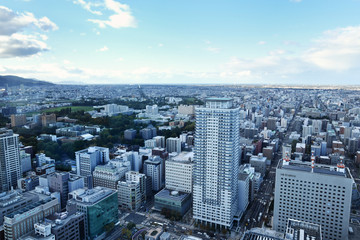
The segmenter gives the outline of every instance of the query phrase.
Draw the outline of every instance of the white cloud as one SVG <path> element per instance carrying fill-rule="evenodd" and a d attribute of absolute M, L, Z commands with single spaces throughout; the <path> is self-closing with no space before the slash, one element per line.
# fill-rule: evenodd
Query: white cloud
<path fill-rule="evenodd" d="M 56 30 L 59 28 L 46 17 L 41 18 L 37 20 L 32 13 L 26 12 L 21 14 L 17 13 L 6 7 L 0 5 L 0 35 L 10 35 L 21 31 L 30 26 L 35 26 L 42 30 L 47 31 L 52 30 Z"/>
<path fill-rule="evenodd" d="M 264 41 L 260 41 L 259 40 L 258 45 L 265 45 L 267 43 Z"/>
<path fill-rule="evenodd" d="M 80 5 L 86 10 L 93 14 L 98 15 L 102 15 L 102 12 L 98 10 L 94 10 L 92 9 L 100 6 L 101 6 L 101 3 L 95 2 L 87 2 L 84 0 L 74 0 L 73 2 L 74 4 L 78 4 Z"/>
<path fill-rule="evenodd" d="M 110 49 L 106 46 L 105 46 L 101 48 L 96 51 L 104 52 L 109 50 Z"/>
<path fill-rule="evenodd" d="M 159 43 L 158 46 L 159 47 L 163 47 L 165 45 L 163 43 Z"/>
<path fill-rule="evenodd" d="M 315 45 L 306 51 L 303 56 L 306 61 L 315 65 L 323 69 L 329 70 L 344 71 L 348 70 L 352 68 L 359 68 L 360 56 L 360 26 L 350 26 L 352 27 L 340 28 L 324 32 L 322 37 L 314 41 Z"/>
<path fill-rule="evenodd" d="M 110 15 L 107 20 L 97 19 L 89 19 L 87 20 L 96 24 L 101 28 L 105 28 L 108 26 L 114 28 L 136 27 L 137 25 L 136 21 L 131 11 L 129 6 L 125 4 L 121 4 L 120 2 L 113 0 L 104 0 L 104 8 L 111 11 L 115 13 L 111 15 Z"/>
<path fill-rule="evenodd" d="M 50 21 L 47 17 L 43 17 L 39 19 L 35 18 L 33 14 L 28 12 L 24 13 L 17 13 L 6 7 L 0 5 L 0 58 L 23 57 L 34 55 L 40 53 L 40 52 L 49 50 L 49 49 L 44 41 L 48 39 L 47 35 L 41 34 L 35 31 L 33 34 L 23 34 L 22 32 L 29 29 L 34 28 L 42 31 L 57 30 L 58 28 L 54 22 Z"/>

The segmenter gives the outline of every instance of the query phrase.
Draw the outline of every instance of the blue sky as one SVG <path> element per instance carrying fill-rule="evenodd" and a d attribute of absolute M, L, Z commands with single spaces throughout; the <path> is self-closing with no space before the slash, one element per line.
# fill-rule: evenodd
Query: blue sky
<path fill-rule="evenodd" d="M 141 1 L 119 0 L 9 0 L 0 2 L 0 75 L 10 74 L 40 79 L 60 83 L 97 83 L 114 84 L 118 83 L 175 84 L 238 84 L 246 83 L 269 84 L 360 84 L 360 0 L 226 0 L 221 1 L 207 0 L 145 0 Z"/>

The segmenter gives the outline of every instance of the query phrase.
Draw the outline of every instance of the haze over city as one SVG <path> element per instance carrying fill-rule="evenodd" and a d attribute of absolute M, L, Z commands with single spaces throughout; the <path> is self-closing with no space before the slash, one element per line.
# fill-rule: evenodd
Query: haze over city
<path fill-rule="evenodd" d="M 360 2 L 355 0 L 337 1 L 322 0 L 316 1 L 304 0 L 206 1 L 202 0 L 166 1 L 68 0 L 11 0 L 2 2 L 0 8 L 0 75 L 15 75 L 58 83 L 103 84 L 125 84 L 129 83 L 154 84 L 272 84 L 350 85 L 358 84 L 360 69 Z"/>

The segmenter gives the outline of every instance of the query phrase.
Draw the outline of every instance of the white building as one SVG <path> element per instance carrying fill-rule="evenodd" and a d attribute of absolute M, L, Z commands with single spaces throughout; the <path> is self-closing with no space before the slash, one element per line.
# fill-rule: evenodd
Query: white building
<path fill-rule="evenodd" d="M 298 161 L 292 161 L 285 159 L 279 162 L 276 171 L 276 178 L 274 208 L 274 215 L 273 226 L 274 230 L 284 233 L 289 219 L 294 219 L 321 225 L 323 237 L 323 239 L 339 239 L 346 240 L 348 236 L 349 222 L 352 192 L 352 186 L 354 181 L 349 170 L 341 163 L 336 166 L 324 165 Z"/>
<path fill-rule="evenodd" d="M 181 152 L 181 142 L 180 138 L 175 138 L 171 137 L 166 139 L 166 148 L 168 153 L 176 152 L 179 153 Z"/>
<path fill-rule="evenodd" d="M 194 155 L 194 164 L 193 211 L 194 219 L 201 224 L 208 224 L 228 228 L 232 227 L 234 217 L 238 212 L 238 179 L 240 147 L 240 138 L 239 129 L 240 127 L 239 108 L 234 108 L 232 99 L 228 98 L 209 98 L 206 102 L 206 106 L 197 108 L 196 111 L 196 125 Z"/>
<path fill-rule="evenodd" d="M 98 147 L 94 146 L 96 147 L 90 147 L 87 149 L 82 150 L 75 153 L 76 158 L 77 174 L 77 175 L 85 177 L 85 186 L 91 188 L 92 188 L 92 174 L 95 169 L 96 166 L 105 164 L 110 161 L 109 160 L 109 150 L 108 148 Z"/>
<path fill-rule="evenodd" d="M 181 152 L 178 156 L 171 158 L 165 162 L 165 185 L 167 189 L 183 192 L 190 193 L 192 192 L 193 180 L 193 160 L 194 152 Z"/>

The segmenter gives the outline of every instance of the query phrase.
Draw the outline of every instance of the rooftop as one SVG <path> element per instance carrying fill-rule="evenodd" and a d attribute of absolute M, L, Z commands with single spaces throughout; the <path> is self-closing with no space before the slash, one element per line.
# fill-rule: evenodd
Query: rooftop
<path fill-rule="evenodd" d="M 329 165 L 319 164 L 315 163 L 313 173 L 323 174 L 353 179 L 350 172 L 348 168 L 344 168 L 344 170 L 343 171 L 337 167 L 335 166 Z M 312 171 L 311 162 L 305 162 L 297 160 L 291 160 L 288 165 L 283 165 L 283 161 L 279 161 L 277 168 L 280 169 L 287 169 L 296 171 L 309 172 L 309 173 Z"/>
<path fill-rule="evenodd" d="M 164 198 L 169 199 L 175 201 L 182 201 L 188 197 L 191 194 L 177 191 L 170 190 L 165 188 L 159 192 L 155 195 L 155 199 L 156 197 L 160 198 Z"/>
<path fill-rule="evenodd" d="M 294 240 L 303 240 L 307 239 L 316 240 L 321 240 L 321 227 L 320 225 L 306 222 L 297 220 L 289 219 L 287 226 L 287 233 L 285 239 Z"/>
<path fill-rule="evenodd" d="M 70 193 L 69 194 L 69 198 L 71 195 L 71 200 L 85 204 L 91 205 L 98 202 L 108 196 L 116 192 L 115 190 L 99 186 L 92 189 L 88 189 L 84 188 L 78 189 Z"/>
<path fill-rule="evenodd" d="M 194 157 L 194 152 L 181 152 L 181 153 L 174 157 L 170 159 L 170 160 L 182 162 L 192 162 Z"/>

